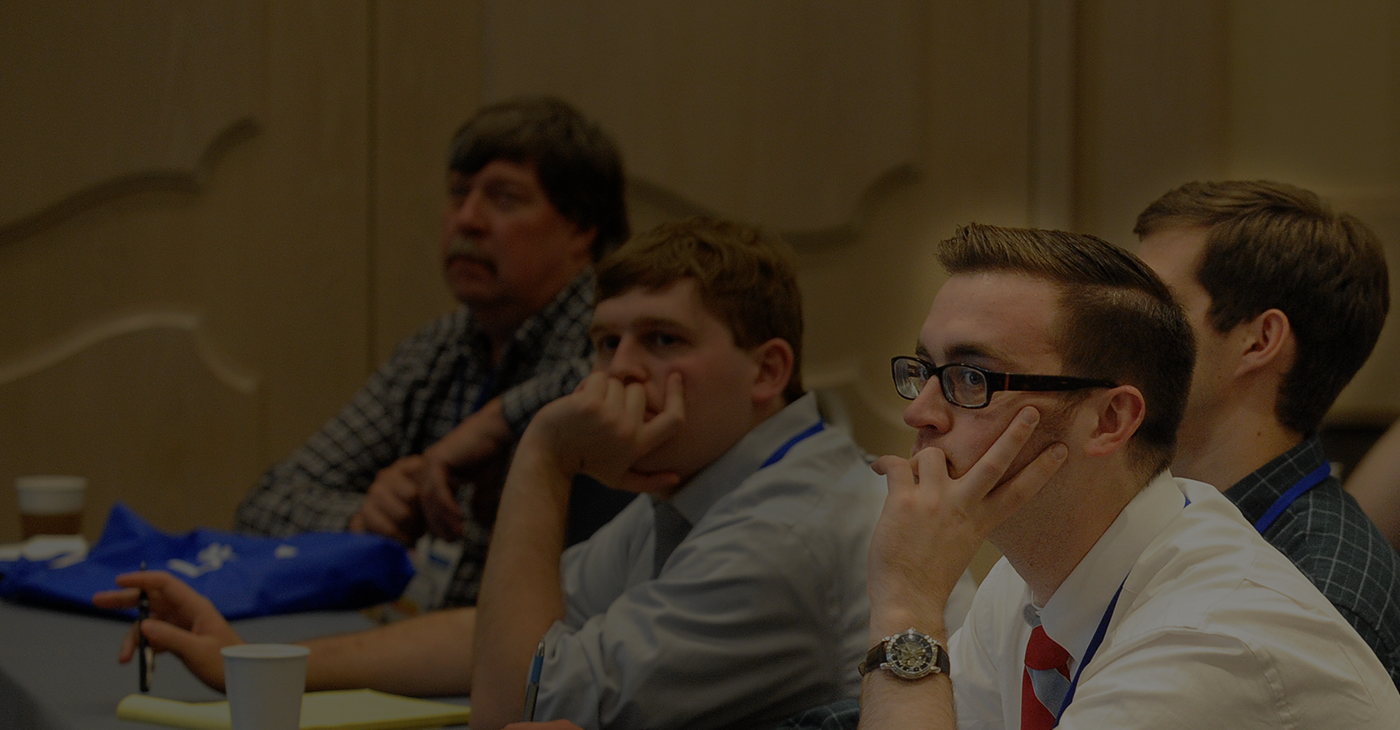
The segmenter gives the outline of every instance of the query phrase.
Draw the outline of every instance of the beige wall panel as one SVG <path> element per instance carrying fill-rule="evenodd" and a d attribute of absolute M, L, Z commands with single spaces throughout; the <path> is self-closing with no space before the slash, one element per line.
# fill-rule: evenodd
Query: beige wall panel
<path fill-rule="evenodd" d="M 1271 3 L 1258 0 L 1236 0 L 1231 3 L 1230 40 L 1231 122 L 1229 174 L 1233 178 L 1281 180 L 1312 189 L 1369 223 L 1382 239 L 1390 268 L 1392 313 L 1372 356 L 1338 400 L 1328 417 L 1329 422 L 1385 423 L 1400 415 L 1400 326 L 1394 313 L 1400 279 L 1400 7 L 1389 0 L 1358 0 L 1346 3 L 1312 2 Z"/>
<path fill-rule="evenodd" d="M 7 491 L 13 474 L 34 469 L 84 473 L 100 491 L 98 507 L 114 497 L 150 507 L 149 515 L 172 527 L 229 523 L 230 507 L 271 460 L 283 457 L 342 404 L 369 372 L 367 319 L 368 15 L 365 3 L 249 3 L 226 5 L 170 4 L 182 13 L 215 13 L 230 7 L 255 19 L 262 66 L 244 80 L 260 89 L 256 133 L 205 155 L 195 185 L 156 187 L 127 182 L 88 207 L 64 207 L 62 216 L 0 238 L 0 370 L 70 336 L 135 311 L 179 311 L 200 319 L 198 348 L 186 332 L 135 333 L 111 340 L 0 387 L 0 430 L 31 434 L 23 463 L 0 454 L 0 480 Z M 69 3 L 63 8 L 104 24 L 87 59 L 111 59 L 100 43 L 147 37 L 149 18 L 140 13 L 106 13 L 106 4 Z M 52 96 L 81 92 L 59 75 L 15 103 L 26 108 L 26 122 L 57 135 L 73 135 L 71 120 L 50 119 Z M 137 93 L 83 108 L 79 128 L 100 128 L 109 117 L 149 118 L 151 99 Z M 258 394 L 228 393 L 198 353 L 206 350 L 257 380 Z M 102 69 L 132 88 L 164 84 L 149 63 Z M 0 146 L 0 177 L 24 179 L 33 164 Z M 206 78 L 201 95 L 169 104 L 177 110 L 239 90 Z M 127 130 L 121 144 L 134 148 L 150 147 L 147 129 Z M 47 141 L 44 149 L 70 150 L 62 138 Z M 180 25 L 165 25 L 176 48 Z M 185 110 L 192 119 L 205 118 L 206 109 Z M 23 74 L 46 74 L 49 67 L 22 69 Z M 49 48 L 67 42 L 48 37 Z"/>
<path fill-rule="evenodd" d="M 1327 422 L 1373 425 L 1384 425 L 1400 417 L 1400 319 L 1400 307 L 1400 189 L 1388 194 L 1380 193 L 1368 195 L 1330 195 L 1334 205 L 1359 217 L 1375 231 L 1385 245 L 1390 285 L 1390 315 L 1370 358 L 1339 397 L 1327 417 Z"/>
<path fill-rule="evenodd" d="M 1354 0 L 1344 3 L 1322 1 L 1278 3 L 1265 0 L 1233 0 L 1230 18 L 1230 176 L 1290 181 L 1310 187 L 1340 191 L 1363 191 L 1400 187 L 1400 5 L 1390 0 Z"/>
<path fill-rule="evenodd" d="M 375 52 L 373 160 L 373 356 L 376 363 L 387 359 L 401 339 L 456 305 L 443 283 L 440 259 L 441 218 L 445 204 L 445 174 L 447 147 L 453 133 L 479 106 L 482 58 L 479 3 L 439 0 L 432 2 L 378 2 L 374 3 Z"/>
<path fill-rule="evenodd" d="M 631 178 L 728 217 L 759 222 L 783 231 L 841 231 L 847 235 L 862 196 L 881 179 L 907 169 L 914 162 L 919 130 L 920 32 L 925 3 L 915 0 L 884 0 L 855 4 L 840 2 L 655 2 L 648 0 L 594 4 L 507 1 L 484 3 L 484 99 L 492 101 L 525 93 L 555 93 L 574 102 L 610 129 L 626 150 Z"/>
<path fill-rule="evenodd" d="M 249 357 L 266 375 L 268 399 L 264 437 L 266 461 L 281 459 L 342 406 L 373 368 L 367 337 L 368 225 L 368 14 L 365 2 L 273 3 L 269 26 L 269 116 L 256 161 L 255 179 L 231 195 L 239 209 L 237 218 L 227 222 L 246 265 L 239 292 L 215 297 L 241 323 L 236 332 L 251 353 Z"/>
<path fill-rule="evenodd" d="M 1160 194 L 1190 179 L 1218 179 L 1226 170 L 1228 113 L 1226 0 L 1147 0 L 1130 4 L 1111 0 L 1083 0 L 1079 6 L 1079 69 L 1077 135 L 1078 142 L 1075 228 L 1126 246 L 1132 242 L 1131 228 L 1138 212 Z"/>
<path fill-rule="evenodd" d="M 263 18 L 260 2 L 232 2 L 194 4 L 171 1 L 139 3 L 6 3 L 0 6 L 0 99 L 0 138 L 6 141 L 6 173 L 23 170 L 26 175 L 0 174 L 0 231 L 62 216 L 62 207 L 90 203 L 114 193 L 114 184 L 193 186 L 203 172 L 199 163 L 213 143 L 253 123 L 260 104 Z"/>
<path fill-rule="evenodd" d="M 183 531 L 197 524 L 229 528 L 233 509 L 247 488 L 246 475 L 258 469 L 258 382 L 231 364 L 220 360 L 202 342 L 198 319 L 181 312 L 146 312 L 103 323 L 120 325 L 125 320 L 139 320 L 134 331 L 94 343 L 0 391 L 0 475 L 7 492 L 18 474 L 75 473 L 90 479 L 84 514 L 84 533 L 95 541 L 113 501 L 121 500 L 161 529 Z M 19 539 L 15 500 L 8 494 L 0 502 L 0 544 Z M 65 342 L 32 353 L 40 360 L 60 353 Z"/>
<path fill-rule="evenodd" d="M 1025 226 L 1029 213 L 1030 129 L 1030 2 L 981 3 L 931 2 L 926 20 L 920 169 L 924 171 L 916 184 L 894 190 L 881 200 L 854 246 L 801 254 L 800 261 L 808 327 L 806 371 L 811 385 L 834 389 L 846 404 L 857 439 L 868 451 L 907 454 L 914 434 L 899 418 L 906 403 L 893 392 L 888 365 L 890 356 L 911 353 L 924 318 L 944 275 L 934 257 L 937 241 L 952 235 L 958 225 L 973 221 Z"/>

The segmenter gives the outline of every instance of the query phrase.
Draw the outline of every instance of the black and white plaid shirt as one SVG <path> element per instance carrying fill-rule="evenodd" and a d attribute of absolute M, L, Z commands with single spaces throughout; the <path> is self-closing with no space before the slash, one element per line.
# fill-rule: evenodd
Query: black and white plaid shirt
<path fill-rule="evenodd" d="M 342 531 L 359 508 L 377 473 L 402 457 L 421 453 L 487 401 L 499 396 L 505 419 L 518 438 L 540 407 L 569 392 L 590 372 L 593 353 L 587 330 L 591 322 L 594 279 L 591 269 L 580 274 L 545 307 L 520 325 L 505 349 L 494 373 L 490 365 L 490 344 L 480 324 L 465 306 L 435 321 L 401 343 L 396 352 L 339 413 L 286 460 L 270 468 L 236 511 L 236 529 L 275 537 L 306 531 Z M 466 519 L 462 560 L 446 595 L 445 606 L 474 604 L 492 526 L 472 513 L 471 487 L 467 484 L 457 495 Z"/>
<path fill-rule="evenodd" d="M 1330 476 L 1295 501 L 1262 536 L 1290 559 L 1321 591 L 1373 649 L 1395 683 L 1400 687 L 1400 556 L 1336 479 Z M 1247 521 L 1255 524 L 1279 497 L 1305 476 L 1327 463 L 1320 440 L 1315 434 L 1230 487 L 1224 494 L 1239 508 Z"/>

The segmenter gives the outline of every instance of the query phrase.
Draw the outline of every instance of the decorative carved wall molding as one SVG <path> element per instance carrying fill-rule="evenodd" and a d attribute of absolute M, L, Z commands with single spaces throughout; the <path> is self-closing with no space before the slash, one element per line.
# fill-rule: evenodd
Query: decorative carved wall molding
<path fill-rule="evenodd" d="M 600 4 L 487 0 L 483 14 L 484 98 L 488 102 L 525 94 L 550 93 L 569 99 L 614 134 L 623 148 L 637 195 L 660 199 L 656 207 L 717 214 L 758 223 L 782 232 L 800 248 L 853 242 L 875 196 L 912 179 L 921 140 L 927 4 L 922 0 L 878 0 L 866 3 L 781 1 L 758 4 L 733 1 L 702 4 L 629 0 Z"/>
<path fill-rule="evenodd" d="M 260 383 L 259 377 L 248 369 L 228 361 L 213 343 L 200 313 L 176 310 L 154 310 L 126 313 L 79 329 L 7 362 L 0 362 L 0 386 L 5 386 L 50 368 L 98 344 L 138 332 L 165 329 L 183 331 L 189 334 L 202 362 L 216 380 L 235 392 L 246 395 L 256 394 Z"/>
<path fill-rule="evenodd" d="M 26 237 L 77 212 L 120 195 L 154 189 L 198 190 L 218 152 L 256 134 L 265 87 L 263 48 L 266 21 L 263 3 L 257 0 L 204 3 L 168 1 L 140 3 L 85 3 L 79 12 L 65 3 L 0 3 L 0 98 L 25 102 L 0 104 L 0 242 Z"/>

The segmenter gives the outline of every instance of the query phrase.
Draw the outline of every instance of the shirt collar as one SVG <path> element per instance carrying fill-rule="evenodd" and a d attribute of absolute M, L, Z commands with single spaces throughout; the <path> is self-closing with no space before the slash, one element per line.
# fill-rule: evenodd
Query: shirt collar
<path fill-rule="evenodd" d="M 820 419 L 815 395 L 810 392 L 753 428 L 737 443 L 716 460 L 697 474 L 670 499 L 673 505 L 693 526 L 719 500 L 736 489 L 744 480 L 759 470 L 762 464 L 779 448 L 794 436 L 809 428 Z"/>
<path fill-rule="evenodd" d="M 1237 507 L 1249 523 L 1255 524 L 1284 493 L 1307 475 L 1326 463 L 1326 457 L 1319 437 L 1314 434 L 1303 439 L 1301 443 L 1280 455 L 1234 484 L 1224 493 Z"/>
<path fill-rule="evenodd" d="M 548 304 L 525 320 L 513 333 L 502 354 L 501 367 L 509 367 L 509 363 L 538 361 L 542 356 L 545 345 L 558 325 L 578 319 L 581 308 L 591 312 L 595 281 L 593 267 L 586 267 L 573 278 Z"/>
<path fill-rule="evenodd" d="M 1061 585 L 1039 613 L 1041 624 L 1048 635 L 1068 651 L 1076 663 L 1081 660 L 1111 600 L 1146 547 L 1181 511 L 1186 500 L 1169 471 L 1163 471 L 1134 497 Z"/>

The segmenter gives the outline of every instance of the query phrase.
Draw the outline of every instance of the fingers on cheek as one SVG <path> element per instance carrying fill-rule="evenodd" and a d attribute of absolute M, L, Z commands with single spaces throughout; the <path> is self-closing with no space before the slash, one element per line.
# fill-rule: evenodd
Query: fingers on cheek
<path fill-rule="evenodd" d="M 940 449 L 934 448 L 928 448 L 919 452 L 911 461 L 911 468 L 916 479 L 933 478 L 940 474 L 947 475 L 949 470 L 946 454 Z"/>

